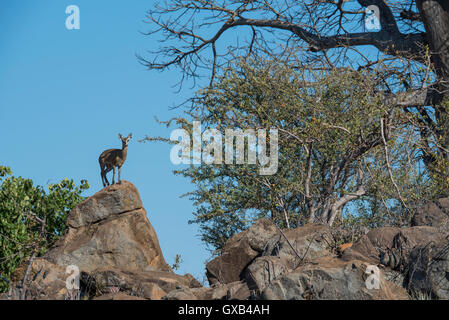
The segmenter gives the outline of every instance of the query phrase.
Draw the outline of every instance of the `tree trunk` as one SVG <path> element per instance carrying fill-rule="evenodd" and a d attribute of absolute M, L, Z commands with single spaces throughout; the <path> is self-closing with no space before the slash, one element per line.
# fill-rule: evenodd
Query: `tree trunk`
<path fill-rule="evenodd" d="M 423 20 L 424 26 L 426 30 L 426 38 L 432 52 L 432 58 L 438 77 L 442 80 L 446 82 L 444 85 L 447 90 L 449 87 L 449 11 L 449 2 L 446 0 L 417 0 L 417 5 Z M 446 96 L 449 95 L 446 91 Z"/>
<path fill-rule="evenodd" d="M 442 98 L 449 99 L 449 1 L 445 0 L 417 0 L 416 2 L 425 27 L 427 42 L 431 51 L 431 56 L 437 77 L 440 82 L 439 86 L 439 90 L 442 94 Z M 449 132 L 448 109 L 438 104 L 435 108 L 437 134 L 443 138 L 440 143 L 443 148 L 440 148 L 440 155 L 447 160 L 449 160 Z"/>

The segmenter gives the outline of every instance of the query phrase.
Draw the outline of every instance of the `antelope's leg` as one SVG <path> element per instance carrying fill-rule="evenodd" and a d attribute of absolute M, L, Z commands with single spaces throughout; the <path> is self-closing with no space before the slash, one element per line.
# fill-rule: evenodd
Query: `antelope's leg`
<path fill-rule="evenodd" d="M 111 172 L 111 168 L 105 168 L 104 173 L 104 178 L 107 186 L 111 185 L 110 184 L 108 180 L 107 179 L 107 174 L 110 170 Z"/>
<path fill-rule="evenodd" d="M 104 176 L 104 173 L 102 169 L 101 171 L 101 175 L 102 183 L 105 188 L 106 184 L 105 186 Z"/>
<path fill-rule="evenodd" d="M 105 166 L 101 164 L 100 163 L 101 175 L 102 182 L 104 187 L 106 187 L 106 184 L 105 179 L 106 175 Z"/>
<path fill-rule="evenodd" d="M 101 172 L 100 173 L 103 186 L 105 187 L 105 185 L 103 175 L 103 168 L 101 164 L 100 163 L 100 168 Z"/>
<path fill-rule="evenodd" d="M 115 184 L 115 174 L 116 170 L 114 165 L 112 169 L 113 169 L 112 185 L 113 184 Z"/>
<path fill-rule="evenodd" d="M 118 184 L 121 184 L 121 178 L 120 180 L 121 170 L 121 166 L 119 166 L 118 169 Z"/>

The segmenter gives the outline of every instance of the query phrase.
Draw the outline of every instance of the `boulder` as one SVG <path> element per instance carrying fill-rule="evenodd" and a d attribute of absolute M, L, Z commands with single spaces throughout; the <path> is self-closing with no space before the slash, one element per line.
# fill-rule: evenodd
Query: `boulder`
<path fill-rule="evenodd" d="M 393 250 L 399 253 L 402 260 L 402 264 L 404 265 L 408 264 L 408 260 L 411 252 L 416 246 L 426 246 L 432 243 L 439 242 L 443 241 L 449 233 L 443 232 L 439 228 L 427 226 L 414 226 L 416 227 L 405 228 L 401 229 L 399 233 L 395 237 L 393 243 Z"/>
<path fill-rule="evenodd" d="M 449 299 L 449 241 L 447 239 L 437 242 L 432 242 L 426 245 L 415 246 L 410 254 L 409 263 L 407 270 L 407 286 L 413 298 L 418 299 Z"/>
<path fill-rule="evenodd" d="M 192 289 L 188 288 L 179 288 L 181 289 L 174 290 L 169 293 L 162 298 L 164 300 L 199 300 L 197 296 L 203 297 L 205 296 L 207 291 L 209 291 L 209 288 L 196 288 Z"/>
<path fill-rule="evenodd" d="M 441 241 L 447 235 L 439 229 L 434 227 L 424 226 L 417 226 L 415 227 L 405 228 L 385 227 L 372 230 L 354 243 L 352 247 L 348 248 L 342 253 L 341 258 L 346 261 L 359 260 L 373 264 L 377 264 L 381 263 L 390 268 L 396 269 L 407 264 L 408 257 L 412 249 L 417 245 L 425 245 L 433 241 Z"/>
<path fill-rule="evenodd" d="M 263 291 L 261 298 L 271 300 L 369 300 L 398 299 L 402 300 L 409 299 L 405 290 L 391 282 L 386 280 L 381 270 L 378 271 L 379 286 L 370 285 L 367 283 L 373 283 L 370 279 L 373 275 L 367 271 L 368 264 L 361 261 L 345 261 L 331 257 L 325 257 L 310 262 L 289 273 L 283 275 L 279 278 L 271 282 Z"/>
<path fill-rule="evenodd" d="M 159 270 L 170 272 L 170 268 L 165 261 L 154 229 L 146 216 L 146 212 L 142 205 L 137 189 L 130 182 L 122 181 L 121 185 L 112 185 L 103 189 L 77 206 L 68 215 L 68 231 L 43 258 L 60 266 L 75 265 L 80 269 L 88 273 L 100 267 L 107 266 L 122 269 L 150 271 Z"/>
<path fill-rule="evenodd" d="M 100 296 L 94 298 L 93 300 L 147 300 L 145 299 L 140 297 L 134 296 L 132 296 L 118 292 L 119 293 L 110 293 Z"/>
<path fill-rule="evenodd" d="M 162 271 L 140 271 L 118 270 L 109 267 L 105 268 L 101 268 L 90 274 L 91 277 L 95 279 L 97 290 L 97 295 L 102 295 L 111 292 L 111 288 L 112 288 L 126 294 L 153 300 L 159 300 L 169 292 L 177 289 L 181 287 L 189 287 L 190 283 L 190 279 L 176 274 Z"/>
<path fill-rule="evenodd" d="M 383 268 L 382 271 L 385 277 L 385 279 L 392 282 L 398 286 L 406 289 L 405 276 L 406 275 L 402 272 L 395 270 L 390 269 L 392 268 Z M 380 267 L 382 267 L 382 265 L 377 265 Z"/>
<path fill-rule="evenodd" d="M 183 276 L 188 280 L 188 284 L 189 288 L 198 288 L 202 287 L 201 283 L 192 275 L 188 273 L 187 273 Z"/>
<path fill-rule="evenodd" d="M 29 276 L 29 280 L 26 284 L 26 290 L 25 299 L 30 300 L 67 300 L 72 298 L 78 292 L 70 292 L 66 286 L 66 280 L 70 274 L 66 272 L 66 268 L 62 266 L 56 265 L 44 259 L 34 259 Z M 17 291 L 11 299 L 19 299 L 19 292 L 22 291 L 18 288 L 13 288 Z M 22 270 L 16 270 L 15 277 L 23 278 Z"/>
<path fill-rule="evenodd" d="M 80 275 L 80 286 L 79 290 L 68 290 L 66 286 L 66 281 L 71 272 L 66 274 L 66 268 L 52 263 L 47 260 L 39 258 L 34 261 L 32 266 L 28 284 L 26 298 L 34 300 L 48 299 L 51 300 L 69 300 L 98 297 L 104 300 L 119 300 L 124 297 L 128 300 L 125 295 L 135 298 L 139 298 L 153 300 L 159 300 L 169 292 L 182 287 L 188 288 L 198 286 L 198 283 L 192 280 L 192 276 L 183 276 L 175 274 L 171 272 L 159 271 L 139 271 L 121 270 L 109 267 L 101 267 L 89 274 L 83 271 Z M 19 291 L 18 291 L 13 298 L 19 298 Z M 115 296 L 118 292 L 122 295 Z"/>
<path fill-rule="evenodd" d="M 127 181 L 122 180 L 121 184 L 117 184 L 111 185 L 101 190 L 72 209 L 67 219 L 67 223 L 70 228 L 77 228 L 90 225 L 99 221 L 125 213 L 143 208 L 141 199 L 137 189 L 134 185 Z"/>
<path fill-rule="evenodd" d="M 332 249 L 336 245 L 329 226 L 320 224 L 309 224 L 293 229 L 279 230 L 269 219 L 260 219 L 247 229 L 228 240 L 221 255 L 208 263 L 205 270 L 211 287 L 204 287 L 190 274 L 176 275 L 164 260 L 156 233 L 148 219 L 137 190 L 131 183 L 123 181 L 121 185 L 113 185 L 103 189 L 74 208 L 69 214 L 67 222 L 68 231 L 44 256 L 34 259 L 25 288 L 25 299 L 36 299 L 161 300 L 188 300 L 311 299 L 406 299 L 410 297 L 449 299 L 449 230 L 437 224 L 444 223 L 443 208 L 448 206 L 444 199 L 439 202 L 438 211 L 430 204 L 425 210 L 426 216 L 414 216 L 414 226 L 409 228 L 384 227 L 372 230 L 360 237 L 358 241 L 341 246 L 337 256 Z M 11 277 L 11 290 L 7 293 L 0 295 L 0 299 L 18 299 L 24 291 L 19 285 L 27 268 L 24 262 Z M 67 271 L 67 266 L 77 266 L 80 272 L 80 289 L 68 289 L 66 282 L 71 273 Z M 432 210 L 439 213 L 429 215 Z"/>
<path fill-rule="evenodd" d="M 165 300 L 247 300 L 251 296 L 250 291 L 247 286 L 245 282 L 241 281 L 237 281 L 226 284 L 219 284 L 215 286 L 211 287 L 191 288 L 183 287 L 172 291 L 162 298 Z"/>
<path fill-rule="evenodd" d="M 290 269 L 296 268 L 300 263 L 304 263 L 309 260 L 329 255 L 331 254 L 330 245 L 333 241 L 330 227 L 322 224 L 309 224 L 293 229 L 287 229 L 283 230 L 284 235 L 278 233 L 270 238 L 267 243 L 264 251 L 261 255 L 266 256 L 278 256 L 283 265 Z"/>
<path fill-rule="evenodd" d="M 261 219 L 256 221 L 253 225 L 246 230 L 237 234 L 228 240 L 220 256 L 207 263 L 206 268 L 206 274 L 210 284 L 213 285 L 220 283 L 224 284 L 239 281 L 241 273 L 250 262 L 257 256 L 261 254 L 264 249 L 266 242 L 277 232 L 276 228 L 270 220 L 266 219 Z"/>
<path fill-rule="evenodd" d="M 228 285 L 227 288 L 226 300 L 246 300 L 250 298 L 251 296 L 251 292 L 246 282 L 244 281 L 240 281 L 238 282 L 234 282 Z"/>
<path fill-rule="evenodd" d="M 342 252 L 341 257 L 344 261 L 358 260 L 367 262 L 373 264 L 379 263 L 379 256 L 381 248 L 391 248 L 393 245 L 393 240 L 396 235 L 400 232 L 400 229 L 395 227 L 382 227 L 380 228 L 371 230 L 366 234 L 361 237 L 353 245 Z"/>
<path fill-rule="evenodd" d="M 200 283 L 190 274 L 183 276 L 174 274 L 165 261 L 155 232 L 147 217 L 137 190 L 131 183 L 124 181 L 119 185 L 112 185 L 103 189 L 77 206 L 69 213 L 67 222 L 68 230 L 46 254 L 34 260 L 31 269 L 26 286 L 26 299 L 83 299 L 97 297 L 104 299 L 144 299 L 159 300 L 169 292 L 183 287 L 188 288 L 202 287 Z M 10 293 L 1 297 L 9 299 L 17 299 L 22 291 L 18 285 L 25 274 L 26 266 L 24 265 L 15 271 Z M 81 288 L 68 290 L 66 286 L 66 280 L 74 271 L 66 273 L 67 266 L 78 267 Z"/>
<path fill-rule="evenodd" d="M 256 291 L 256 294 L 262 292 L 263 289 L 273 281 L 275 280 L 287 271 L 287 267 L 281 262 L 281 258 L 278 256 L 262 256 L 264 257 L 259 257 L 246 268 L 244 275 L 244 279 L 248 286 L 249 290 L 253 290 Z"/>
<path fill-rule="evenodd" d="M 434 200 L 419 208 L 417 213 L 413 217 L 411 221 L 412 226 L 429 226 L 446 229 L 447 231 L 449 228 L 449 197 Z"/>

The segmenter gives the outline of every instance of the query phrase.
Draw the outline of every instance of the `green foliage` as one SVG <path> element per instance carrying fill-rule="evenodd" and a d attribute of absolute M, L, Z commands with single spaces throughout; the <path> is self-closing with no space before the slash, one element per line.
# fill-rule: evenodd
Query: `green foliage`
<path fill-rule="evenodd" d="M 73 180 L 65 179 L 56 184 L 50 184 L 47 191 L 41 186 L 34 186 L 32 180 L 13 176 L 10 168 L 0 165 L 0 274 L 6 279 L 0 280 L 0 292 L 8 288 L 6 281 L 15 269 L 29 256 L 36 244 L 38 249 L 38 254 L 42 254 L 61 236 L 66 232 L 66 218 L 69 211 L 85 198 L 80 195 L 83 191 L 88 189 L 89 185 L 86 180 L 82 180 L 80 185 L 76 186 Z M 39 237 L 40 225 L 39 220 L 45 217 L 46 221 L 44 236 Z"/>
<path fill-rule="evenodd" d="M 180 254 L 176 254 L 174 263 L 171 266 L 171 267 L 173 270 L 177 270 L 179 269 L 181 264 L 183 261 L 183 260 Z"/>
<path fill-rule="evenodd" d="M 449 151 L 446 149 L 449 144 L 449 98 L 446 98 L 442 103 L 439 110 L 446 110 L 440 112 L 438 119 L 437 127 L 432 130 L 432 139 L 427 139 L 432 142 L 424 141 L 422 143 L 422 149 L 426 150 L 428 155 L 434 160 L 428 167 L 429 175 L 432 182 L 431 190 L 433 191 L 432 198 L 446 197 L 449 196 Z"/>
<path fill-rule="evenodd" d="M 420 133 L 410 118 L 413 114 L 403 114 L 396 108 L 384 104 L 385 85 L 381 70 L 375 72 L 340 69 L 321 71 L 294 68 L 279 60 L 248 59 L 236 62 L 217 77 L 214 83 L 197 94 L 185 117 L 175 118 L 175 122 L 192 134 L 192 121 L 201 121 L 202 130 L 216 129 L 225 137 L 227 129 L 255 130 L 275 128 L 279 130 L 278 171 L 273 175 L 260 175 L 258 164 L 207 164 L 193 165 L 175 172 L 191 180 L 197 189 L 187 194 L 194 203 L 196 210 L 190 223 L 200 224 L 200 238 L 218 255 L 228 239 L 246 228 L 257 218 L 269 217 L 281 227 L 295 227 L 310 222 L 324 222 L 341 231 L 342 241 L 353 241 L 368 229 L 384 226 L 407 226 L 416 209 L 435 192 L 433 186 L 442 185 L 435 176 L 429 175 L 422 161 Z M 442 171 L 445 167 L 442 160 L 438 167 Z M 162 138 L 151 138 L 150 140 L 167 140 Z M 225 154 L 225 144 L 221 153 Z"/>
<path fill-rule="evenodd" d="M 225 137 L 225 129 L 267 129 L 274 127 L 279 129 L 279 170 L 274 176 L 259 176 L 257 165 L 246 165 L 229 164 L 211 165 L 203 164 L 174 172 L 191 179 L 197 188 L 189 194 L 197 209 L 191 222 L 200 224 L 202 240 L 218 253 L 231 236 L 244 229 L 255 219 L 262 217 L 270 217 L 282 227 L 295 227 L 307 222 L 313 209 L 317 218 L 325 217 L 333 202 L 345 195 L 356 191 L 359 182 L 358 169 L 362 168 L 365 174 L 363 180 L 367 191 L 363 199 L 367 199 L 377 191 L 375 181 L 370 181 L 366 166 L 371 163 L 371 174 L 378 174 L 378 179 L 389 180 L 384 166 L 382 142 L 380 138 L 380 123 L 389 112 L 375 92 L 378 85 L 370 73 L 339 70 L 328 72 L 313 72 L 309 70 L 295 70 L 277 61 L 242 61 L 227 70 L 211 87 L 200 92 L 188 116 L 201 122 L 203 129 L 212 128 L 218 129 Z M 191 132 L 191 126 L 186 119 L 178 119 L 177 123 Z M 308 180 L 308 156 L 311 152 L 310 177 Z"/>

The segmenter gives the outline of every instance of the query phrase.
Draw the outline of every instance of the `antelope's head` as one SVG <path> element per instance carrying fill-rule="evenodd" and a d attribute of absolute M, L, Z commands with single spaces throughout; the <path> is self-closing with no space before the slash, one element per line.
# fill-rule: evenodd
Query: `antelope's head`
<path fill-rule="evenodd" d="M 129 142 L 132 137 L 132 133 L 129 134 L 126 138 L 124 137 L 119 133 L 118 135 L 122 142 L 122 147 L 124 148 L 128 146 Z"/>

